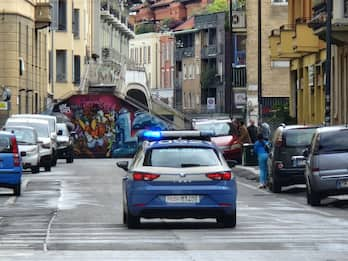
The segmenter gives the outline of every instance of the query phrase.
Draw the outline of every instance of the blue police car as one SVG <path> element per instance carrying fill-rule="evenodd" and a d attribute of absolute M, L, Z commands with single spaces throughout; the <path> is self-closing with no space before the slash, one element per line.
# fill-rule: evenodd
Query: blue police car
<path fill-rule="evenodd" d="M 237 191 L 235 178 L 230 167 L 217 147 L 209 141 L 209 135 L 205 135 L 199 131 L 167 131 L 157 132 L 147 131 L 142 134 L 145 138 L 130 164 L 126 161 L 117 162 L 117 166 L 128 172 L 123 181 L 123 221 L 130 228 L 137 228 L 140 224 L 140 218 L 214 218 L 225 227 L 236 227 L 236 199 Z"/>

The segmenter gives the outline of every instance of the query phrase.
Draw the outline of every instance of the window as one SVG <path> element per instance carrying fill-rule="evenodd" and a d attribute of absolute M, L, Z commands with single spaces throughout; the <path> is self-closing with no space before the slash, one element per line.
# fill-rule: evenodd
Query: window
<path fill-rule="evenodd" d="M 66 82 L 67 80 L 67 70 L 66 72 L 67 64 L 67 51 L 65 50 L 56 50 L 56 81 L 59 82 Z"/>
<path fill-rule="evenodd" d="M 287 5 L 288 4 L 288 0 L 272 0 L 272 5 Z"/>
<path fill-rule="evenodd" d="M 74 38 L 79 38 L 80 36 L 80 11 L 79 9 L 75 9 L 73 10 L 72 27 Z"/>
<path fill-rule="evenodd" d="M 149 46 L 148 49 L 148 63 L 151 64 L 151 46 Z"/>
<path fill-rule="evenodd" d="M 288 132 L 286 134 L 286 146 L 291 147 L 305 147 L 309 145 L 310 145 L 313 135 L 316 130 L 315 128 L 309 128 L 307 129 L 300 129 L 288 130 Z"/>
<path fill-rule="evenodd" d="M 217 166 L 221 165 L 216 153 L 213 149 L 183 147 L 185 148 L 172 148 L 154 149 L 149 151 L 145 157 L 144 162 L 145 166 L 163 167 L 178 168 L 190 167 L 209 166 Z"/>
<path fill-rule="evenodd" d="M 344 18 L 348 18 L 348 0 L 344 0 Z"/>
<path fill-rule="evenodd" d="M 81 60 L 79 55 L 74 55 L 74 68 L 73 66 L 74 72 L 74 83 L 78 85 L 79 83 L 80 85 L 80 76 L 81 72 L 80 67 L 81 62 L 79 61 Z"/>
<path fill-rule="evenodd" d="M 348 149 L 348 138 L 347 140 L 348 135 L 348 131 L 344 129 L 341 130 L 324 133 L 323 132 L 320 136 L 319 144 L 320 143 L 318 148 L 319 152 L 318 154 L 341 153 L 347 153 Z"/>
<path fill-rule="evenodd" d="M 58 5 L 58 30 L 61 31 L 66 31 L 67 29 L 67 7 L 66 0 L 59 0 Z"/>

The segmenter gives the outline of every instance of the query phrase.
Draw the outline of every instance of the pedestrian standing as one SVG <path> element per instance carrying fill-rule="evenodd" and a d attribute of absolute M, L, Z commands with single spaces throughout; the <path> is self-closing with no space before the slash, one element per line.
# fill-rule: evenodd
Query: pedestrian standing
<path fill-rule="evenodd" d="M 271 132 L 269 124 L 265 122 L 263 122 L 260 124 L 260 128 L 259 133 L 262 133 L 263 137 L 264 140 L 268 141 L 271 137 Z"/>
<path fill-rule="evenodd" d="M 242 144 L 247 143 L 251 143 L 251 140 L 247 129 L 244 123 L 244 121 L 240 121 L 239 124 L 239 142 Z"/>
<path fill-rule="evenodd" d="M 262 133 L 257 134 L 257 140 L 255 144 L 254 145 L 254 151 L 256 154 L 258 158 L 258 163 L 260 172 L 259 183 L 260 181 L 259 188 L 264 188 L 266 187 L 267 175 L 267 164 L 268 154 L 267 149 L 269 145 L 269 141 L 264 140 Z"/>
<path fill-rule="evenodd" d="M 251 141 L 254 144 L 257 140 L 257 136 L 258 130 L 256 126 L 255 127 L 255 123 L 254 120 L 250 120 L 249 122 L 249 126 L 247 128 Z"/>

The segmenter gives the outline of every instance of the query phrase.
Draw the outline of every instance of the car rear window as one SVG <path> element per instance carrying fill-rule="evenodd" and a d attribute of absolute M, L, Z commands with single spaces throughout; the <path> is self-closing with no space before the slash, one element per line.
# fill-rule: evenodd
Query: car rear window
<path fill-rule="evenodd" d="M 33 131 L 28 129 L 15 128 L 9 129 L 6 130 L 14 133 L 16 137 L 18 143 L 21 144 L 19 143 L 31 144 L 35 144 L 36 142 L 35 135 Z"/>
<path fill-rule="evenodd" d="M 200 131 L 214 131 L 215 135 L 218 136 L 235 135 L 237 132 L 235 128 L 233 127 L 232 123 L 228 122 L 206 122 L 202 123 L 196 123 L 194 128 Z"/>
<path fill-rule="evenodd" d="M 330 153 L 348 152 L 348 130 L 341 130 L 339 131 L 338 131 L 323 133 L 320 135 L 319 148 L 319 154 Z"/>
<path fill-rule="evenodd" d="M 39 123 L 34 121 L 30 122 L 26 121 L 25 122 L 19 121 L 9 121 L 6 123 L 6 127 L 10 127 L 22 125 L 20 126 L 26 126 L 34 128 L 37 132 L 38 137 L 49 137 L 49 131 L 48 126 L 47 124 Z"/>
<path fill-rule="evenodd" d="M 188 167 L 213 166 L 220 165 L 221 164 L 216 153 L 213 149 L 201 148 L 159 148 L 148 151 L 144 161 L 144 166 L 165 167 L 179 168 Z"/>
<path fill-rule="evenodd" d="M 305 147 L 309 145 L 310 145 L 313 135 L 316 130 L 316 128 L 304 128 L 300 129 L 296 129 L 288 130 L 286 133 L 286 146 L 293 147 Z"/>
<path fill-rule="evenodd" d="M 0 153 L 11 153 L 12 151 L 11 147 L 10 136 L 6 135 L 0 135 Z"/>

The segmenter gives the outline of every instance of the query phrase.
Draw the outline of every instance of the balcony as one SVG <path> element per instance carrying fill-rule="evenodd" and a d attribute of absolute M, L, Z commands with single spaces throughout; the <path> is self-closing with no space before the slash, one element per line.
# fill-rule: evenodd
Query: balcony
<path fill-rule="evenodd" d="M 202 29 L 215 28 L 217 27 L 218 19 L 218 15 L 216 14 L 209 14 L 207 15 L 201 15 L 195 16 L 195 28 L 200 30 Z"/>
<path fill-rule="evenodd" d="M 37 29 L 41 29 L 49 26 L 51 22 L 52 18 L 51 17 L 51 5 L 48 0 L 38 0 L 35 7 L 35 28 Z"/>
<path fill-rule="evenodd" d="M 278 60 L 280 59 L 278 51 L 278 45 L 280 42 L 280 31 L 279 29 L 275 29 L 271 31 L 271 35 L 269 37 L 269 44 L 271 55 L 271 60 Z"/>
<path fill-rule="evenodd" d="M 189 47 L 185 48 L 180 48 L 176 49 L 175 56 L 176 54 L 176 61 L 181 61 L 183 58 L 194 57 L 194 47 Z"/>
<path fill-rule="evenodd" d="M 293 44 L 293 39 L 295 35 L 295 27 L 292 25 L 284 25 L 280 27 L 279 40 L 277 44 L 277 49 L 276 54 L 278 58 L 283 59 L 288 59 L 297 58 L 301 56 L 301 54 L 294 51 Z"/>
<path fill-rule="evenodd" d="M 217 45 L 209 45 L 207 46 L 202 48 L 201 53 L 201 57 L 202 59 L 217 58 L 215 57 L 219 54 L 218 53 Z"/>
<path fill-rule="evenodd" d="M 333 0 L 332 25 L 332 39 L 334 44 L 341 45 L 348 43 L 348 0 Z M 309 23 L 310 27 L 314 30 L 314 32 L 320 39 L 325 41 L 326 37 L 326 23 L 327 19 L 326 0 L 318 0 L 313 2 L 313 17 Z"/>
<path fill-rule="evenodd" d="M 247 81 L 247 77 L 246 66 L 237 66 L 232 68 L 232 78 L 233 82 L 232 83 L 232 87 L 243 88 L 247 87 L 246 86 Z"/>
<path fill-rule="evenodd" d="M 307 53 L 313 53 L 318 52 L 320 48 L 325 48 L 324 43 L 320 40 L 318 36 L 314 34 L 313 30 L 307 25 L 306 21 L 302 20 L 298 20 L 296 21 L 295 30 L 295 35 L 293 36 L 293 40 L 292 44 L 294 52 Z"/>

